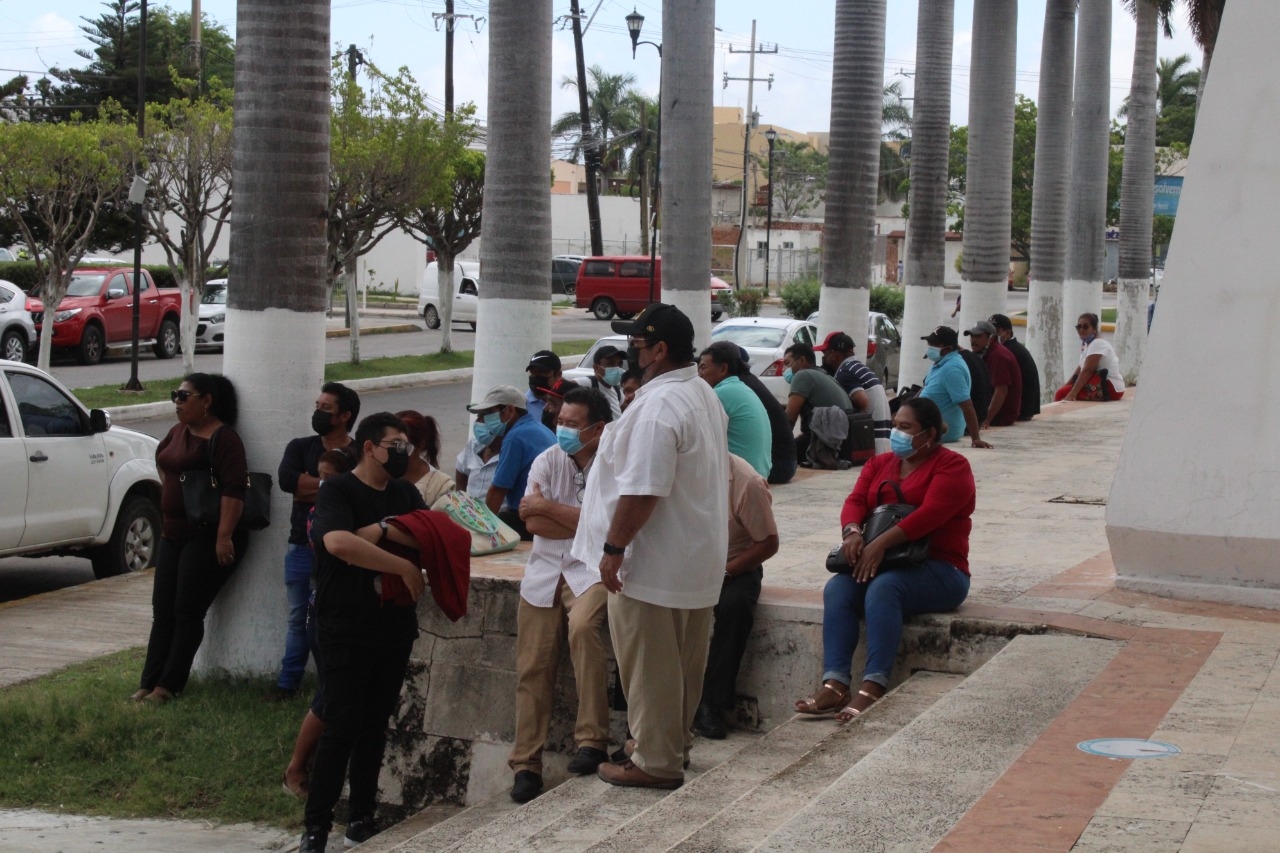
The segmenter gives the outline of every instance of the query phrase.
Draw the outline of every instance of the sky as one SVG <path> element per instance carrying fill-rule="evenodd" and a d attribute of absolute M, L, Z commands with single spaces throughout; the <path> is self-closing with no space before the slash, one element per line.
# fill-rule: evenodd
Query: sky
<path fill-rule="evenodd" d="M 756 42 L 779 52 L 756 55 L 755 77 L 774 76 L 772 87 L 757 83 L 753 100 L 763 122 L 802 132 L 826 131 L 829 126 L 834 0 L 800 0 L 789 3 L 760 0 L 719 0 L 717 14 L 715 105 L 746 107 L 747 89 L 745 82 L 722 83 L 723 75 L 746 78 L 752 19 L 756 19 Z M 406 65 L 432 99 L 442 99 L 444 39 L 431 15 L 443 12 L 444 0 L 333 0 L 331 37 L 336 51 L 354 43 L 384 70 Z M 84 65 L 73 51 L 89 44 L 79 28 L 83 17 L 97 17 L 105 8 L 91 0 L 0 0 L 0 80 L 21 72 L 37 77 L 47 67 Z M 661 0 L 580 0 L 585 15 L 593 16 L 583 42 L 587 66 L 598 64 L 611 73 L 634 73 L 638 89 L 656 96 L 659 79 L 659 57 L 654 49 L 642 45 L 633 61 L 624 18 L 634 8 L 645 16 L 642 39 L 661 40 Z M 487 23 L 459 19 L 455 34 L 455 87 L 457 103 L 474 102 L 481 119 L 486 115 Z M 902 80 L 906 95 L 911 95 L 915 50 L 916 2 L 888 0 L 885 81 Z M 1020 0 L 1018 30 L 1017 91 L 1036 99 L 1045 0 Z M 952 124 L 967 125 L 972 9 L 972 0 L 956 0 L 953 67 Z M 1128 93 L 1135 35 L 1133 21 L 1118 0 L 1113 0 L 1112 115 Z M 572 33 L 559 22 L 553 23 L 553 116 L 576 109 L 576 93 L 558 86 L 560 80 L 575 73 Z M 1180 4 L 1174 20 L 1174 39 L 1160 38 L 1159 56 L 1191 55 L 1194 68 L 1200 65 L 1200 52 L 1189 33 Z M 234 35 L 235 0 L 202 0 L 205 17 L 222 24 Z M 488 5 L 483 0 L 455 0 L 455 14 L 485 17 Z M 555 15 L 568 14 L 569 0 L 555 0 Z M 181 11 L 189 5 L 151 2 L 153 8 L 164 4 Z"/>

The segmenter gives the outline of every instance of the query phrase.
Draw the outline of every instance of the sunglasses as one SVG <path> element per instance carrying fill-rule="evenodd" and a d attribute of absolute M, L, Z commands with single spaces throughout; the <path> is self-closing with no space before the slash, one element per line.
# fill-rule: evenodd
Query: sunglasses
<path fill-rule="evenodd" d="M 193 396 L 199 396 L 198 392 L 196 392 L 184 389 L 179 389 L 171 392 L 171 400 L 175 403 L 184 403 Z"/>
<path fill-rule="evenodd" d="M 1087 330 L 1093 328 L 1087 324 L 1077 324 L 1074 328 L 1078 331 Z"/>

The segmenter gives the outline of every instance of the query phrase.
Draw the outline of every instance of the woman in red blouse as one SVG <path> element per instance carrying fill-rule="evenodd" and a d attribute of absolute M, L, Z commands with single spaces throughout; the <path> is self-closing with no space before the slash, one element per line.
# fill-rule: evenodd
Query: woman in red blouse
<path fill-rule="evenodd" d="M 204 617 L 226 579 L 242 557 L 247 544 L 247 531 L 236 528 L 242 513 L 248 475 L 244 445 L 233 428 L 238 415 L 237 393 L 229 380 L 219 375 L 192 373 L 172 395 L 178 422 L 157 447 L 156 463 L 161 479 L 162 534 L 155 557 L 156 572 L 153 584 L 153 622 L 139 688 L 131 698 L 158 704 L 172 700 L 185 686 L 204 632 Z M 182 472 L 212 469 L 221 488 L 221 512 L 217 529 L 196 527 L 187 521 L 181 478 Z"/>
<path fill-rule="evenodd" d="M 903 404 L 895 416 L 891 440 L 892 452 L 878 455 L 866 464 L 841 513 L 843 548 L 853 573 L 833 575 L 824 589 L 824 670 L 822 686 L 810 697 L 795 703 L 799 713 L 822 714 L 837 711 L 837 721 L 846 722 L 861 714 L 886 692 L 906 615 L 953 610 L 963 602 L 969 591 L 968 543 L 975 504 L 975 482 L 966 457 L 940 445 L 947 427 L 935 402 L 918 397 Z M 864 546 L 861 523 L 879 504 L 899 502 L 891 483 L 900 485 L 905 502 L 917 508 L 897 525 Z M 919 567 L 879 571 L 888 548 L 928 536 L 929 556 Z M 850 702 L 851 661 L 858 639 L 860 617 L 865 618 L 867 629 L 867 663 L 860 688 Z"/>

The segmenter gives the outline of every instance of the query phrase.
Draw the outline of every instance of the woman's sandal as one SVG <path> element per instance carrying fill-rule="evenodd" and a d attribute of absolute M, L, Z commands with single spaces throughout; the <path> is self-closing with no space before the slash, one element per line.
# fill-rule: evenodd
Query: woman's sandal
<path fill-rule="evenodd" d="M 812 715 L 825 715 L 838 710 L 848 702 L 850 697 L 848 687 L 839 687 L 832 683 L 824 682 L 817 692 L 806 699 L 797 701 L 794 706 L 797 713 Z"/>
<path fill-rule="evenodd" d="M 836 714 L 835 718 L 838 723 L 847 723 L 851 721 L 864 713 L 882 697 L 876 696 L 865 690 L 859 689 L 857 695 L 871 700 L 867 705 L 860 709 L 849 705 L 840 709 Z"/>

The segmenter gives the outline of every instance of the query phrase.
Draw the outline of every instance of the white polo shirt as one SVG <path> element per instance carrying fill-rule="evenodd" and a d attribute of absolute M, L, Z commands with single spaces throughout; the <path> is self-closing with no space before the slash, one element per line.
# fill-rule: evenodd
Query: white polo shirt
<path fill-rule="evenodd" d="M 575 558 L 570 553 L 574 539 L 549 539 L 535 534 L 520 589 L 522 598 L 532 605 L 539 607 L 551 607 L 555 603 L 558 584 L 562 575 L 575 596 L 579 596 L 593 585 L 601 582 L 597 563 L 589 564 Z M 531 494 L 533 485 L 537 484 L 543 496 L 555 502 L 575 507 L 581 506 L 576 478 L 578 468 L 574 460 L 557 445 L 553 445 L 534 459 L 529 472 L 527 494 Z"/>
<path fill-rule="evenodd" d="M 695 366 L 668 372 L 644 384 L 620 419 L 605 430 L 588 479 L 580 522 L 571 553 L 578 559 L 597 568 L 620 495 L 646 495 L 660 498 L 652 515 L 627 549 L 621 572 L 624 595 L 659 606 L 683 609 L 713 607 L 719 600 L 728 546 L 728 482 L 727 415 L 711 387 L 698 378 Z"/>

